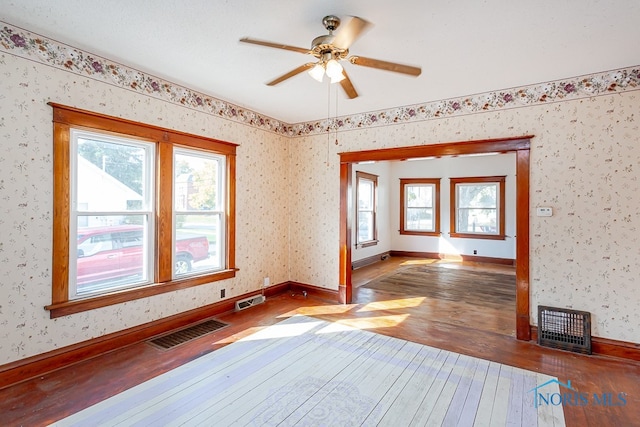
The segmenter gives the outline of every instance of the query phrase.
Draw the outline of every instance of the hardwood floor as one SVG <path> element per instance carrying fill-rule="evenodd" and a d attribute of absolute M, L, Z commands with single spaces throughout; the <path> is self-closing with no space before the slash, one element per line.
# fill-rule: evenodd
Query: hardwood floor
<path fill-rule="evenodd" d="M 287 292 L 268 299 L 265 303 L 237 313 L 227 313 L 216 318 L 229 324 L 228 327 L 169 350 L 161 350 L 146 343 L 139 343 L 51 373 L 0 391 L 0 426 L 40 426 L 58 420 L 118 393 L 297 313 L 351 325 L 374 332 L 555 376 L 563 383 L 570 381 L 576 391 L 589 397 L 588 404 L 570 403 L 563 405 L 567 426 L 637 426 L 640 419 L 640 364 L 625 360 L 581 355 L 540 347 L 534 343 L 517 341 L 512 336 L 485 327 L 492 322 L 482 318 L 480 312 L 458 324 L 431 305 L 424 304 L 414 297 L 389 299 L 383 295 L 361 292 L 362 285 L 393 268 L 392 264 L 412 260 L 392 259 L 354 271 L 354 304 L 342 305 Z M 509 267 L 450 263 L 447 267 L 504 271 Z M 608 405 L 594 403 L 592 396 L 611 393 Z M 627 403 L 623 407 L 617 398 L 621 392 Z"/>
<path fill-rule="evenodd" d="M 366 268 L 359 269 L 352 272 L 352 278 L 357 284 L 353 293 L 355 303 L 366 303 L 372 301 L 403 301 L 407 313 L 411 315 L 429 313 L 429 319 L 455 326 L 498 333 L 515 337 L 515 268 L 509 266 L 427 259 L 421 259 L 402 257 L 393 257 L 371 266 L 376 276 Z M 412 302 L 411 307 L 406 303 L 410 298 Z"/>

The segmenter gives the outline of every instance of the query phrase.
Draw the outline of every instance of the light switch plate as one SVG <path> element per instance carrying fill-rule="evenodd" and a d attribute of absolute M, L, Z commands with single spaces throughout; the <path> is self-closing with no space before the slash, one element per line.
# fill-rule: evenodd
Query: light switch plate
<path fill-rule="evenodd" d="M 550 207 L 537 207 L 536 210 L 536 215 L 540 217 L 551 217 L 553 214 L 552 208 Z"/>

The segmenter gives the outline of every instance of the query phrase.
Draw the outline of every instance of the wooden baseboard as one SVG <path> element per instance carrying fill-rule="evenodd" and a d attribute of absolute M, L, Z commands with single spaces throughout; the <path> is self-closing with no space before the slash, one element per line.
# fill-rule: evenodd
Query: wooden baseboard
<path fill-rule="evenodd" d="M 155 336 L 234 310 L 236 301 L 254 295 L 259 291 L 249 293 L 161 319 L 65 347 L 0 366 L 0 390 L 7 387 L 86 360 L 148 339 Z M 263 289 L 266 297 L 273 296 L 288 290 L 292 287 L 289 281 Z"/>
<path fill-rule="evenodd" d="M 640 343 L 636 343 L 621 341 L 598 337 L 592 337 L 592 353 L 609 357 L 613 357 L 627 359 L 636 361 L 640 361 Z M 531 340 L 537 342 L 538 336 L 537 326 L 531 326 Z"/>
<path fill-rule="evenodd" d="M 415 257 L 420 258 L 465 261 L 482 263 L 497 264 L 502 265 L 515 266 L 515 259 L 491 257 L 485 257 L 474 255 L 465 255 L 449 254 L 430 252 L 400 251 L 390 251 L 390 256 Z"/>
<path fill-rule="evenodd" d="M 280 294 L 289 290 L 290 288 L 290 283 L 289 281 L 274 285 L 264 288 L 264 294 L 266 298 Z"/>
<path fill-rule="evenodd" d="M 405 251 L 401 251 L 391 250 L 389 255 L 396 257 L 413 257 L 417 258 L 436 259 L 440 259 L 440 254 L 435 252 L 427 252 Z"/>
<path fill-rule="evenodd" d="M 378 262 L 387 258 L 390 256 L 390 251 L 385 252 L 368 257 L 352 262 L 352 270 L 354 270 Z"/>
<path fill-rule="evenodd" d="M 328 289 L 312 285 L 303 283 L 290 281 L 289 286 L 290 290 L 294 292 L 299 292 L 306 291 L 308 294 L 320 299 L 332 302 L 337 303 L 339 299 L 339 292 L 335 290 Z"/>

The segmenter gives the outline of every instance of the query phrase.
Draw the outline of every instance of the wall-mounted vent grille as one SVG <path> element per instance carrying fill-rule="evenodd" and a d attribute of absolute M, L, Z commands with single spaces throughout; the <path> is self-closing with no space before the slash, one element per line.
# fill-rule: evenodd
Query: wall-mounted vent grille
<path fill-rule="evenodd" d="M 235 307 L 236 311 L 242 310 L 250 307 L 254 305 L 262 303 L 265 301 L 265 297 L 262 295 L 257 295 L 255 296 L 249 297 L 238 301 L 236 302 Z"/>
<path fill-rule="evenodd" d="M 538 344 L 545 346 L 586 354 L 591 354 L 591 320 L 589 312 L 543 306 L 538 306 Z"/>
<path fill-rule="evenodd" d="M 148 341 L 151 344 L 162 349 L 168 349 L 174 347 L 218 330 L 229 325 L 215 320 L 208 320 L 206 321 L 174 332 Z"/>

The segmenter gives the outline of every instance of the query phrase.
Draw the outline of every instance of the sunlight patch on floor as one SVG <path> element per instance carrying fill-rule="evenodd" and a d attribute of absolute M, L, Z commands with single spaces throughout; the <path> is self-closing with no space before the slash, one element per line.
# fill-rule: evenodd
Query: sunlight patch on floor
<path fill-rule="evenodd" d="M 432 264 L 437 262 L 441 260 L 437 259 L 413 259 L 411 260 L 407 260 L 403 262 L 400 264 L 401 266 L 408 265 L 421 265 Z"/>
<path fill-rule="evenodd" d="M 357 307 L 357 304 L 338 304 L 336 305 L 328 305 L 316 306 L 300 307 L 283 314 L 276 317 L 279 318 L 286 318 L 291 317 L 297 314 L 311 316 L 315 315 L 332 314 L 342 314 L 347 312 Z"/>
<path fill-rule="evenodd" d="M 409 316 L 409 314 L 404 314 L 400 315 L 395 315 L 372 317 L 335 320 L 333 324 L 340 324 L 359 329 L 372 329 L 392 327 L 396 326 L 404 322 Z"/>
<path fill-rule="evenodd" d="M 396 309 L 415 307 L 420 306 L 426 298 L 424 297 L 417 297 L 413 298 L 408 298 L 392 300 L 380 301 L 369 303 L 365 305 L 361 308 L 356 311 L 358 312 L 366 312 L 383 310 Z"/>
<path fill-rule="evenodd" d="M 309 321 L 310 317 L 304 317 L 300 316 L 300 322 L 287 323 L 285 324 L 281 323 L 270 326 L 242 339 L 243 341 L 247 341 L 268 339 L 288 337 L 299 336 L 309 332 L 323 323 L 321 320 L 313 321 Z M 293 319 L 297 318 L 293 315 Z"/>

